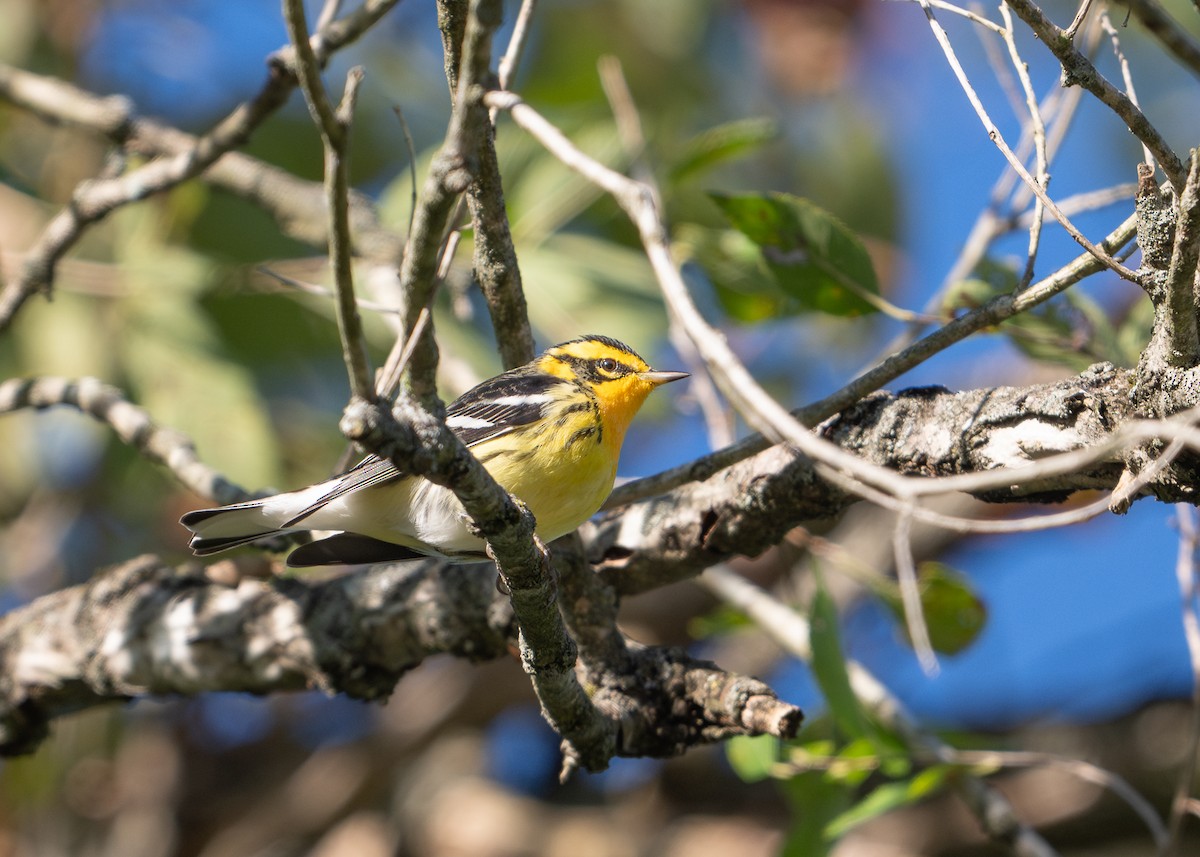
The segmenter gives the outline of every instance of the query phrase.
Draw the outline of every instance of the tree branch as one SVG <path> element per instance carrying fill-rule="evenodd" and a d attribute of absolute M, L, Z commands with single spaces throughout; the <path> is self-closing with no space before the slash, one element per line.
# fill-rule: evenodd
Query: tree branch
<path fill-rule="evenodd" d="M 1063 86 L 1078 85 L 1090 92 L 1117 115 L 1137 138 L 1153 153 L 1176 192 L 1181 193 L 1185 183 L 1186 167 L 1142 112 L 1126 95 L 1104 78 L 1087 57 L 1074 47 L 1070 36 L 1046 17 L 1040 8 L 1030 0 L 1005 0 L 1008 4 L 1026 23 L 1059 61 L 1063 69 Z"/>
<path fill-rule="evenodd" d="M 510 604 L 477 565 L 406 564 L 374 567 L 317 583 L 297 578 L 245 579 L 231 585 L 210 580 L 193 568 L 175 569 L 148 555 L 99 573 L 87 584 L 49 594 L 0 618 L 0 755 L 30 753 L 46 737 L 52 720 L 97 705 L 143 696 L 235 690 L 263 694 L 311 687 L 367 700 L 387 699 L 399 678 L 431 655 L 445 653 L 477 661 L 507 657 L 516 631 Z M 645 649 L 624 674 L 610 674 L 596 704 L 609 711 L 604 732 L 616 753 L 633 756 L 666 756 L 734 734 L 794 735 L 800 720 L 799 710 L 776 699 L 771 689 L 752 679 L 730 674 L 670 649 Z"/>
<path fill-rule="evenodd" d="M 1078 490 L 1115 489 L 1121 484 L 1126 452 L 1156 437 L 1184 439 L 1193 452 L 1200 447 L 1200 434 L 1186 422 L 1138 420 L 1130 396 L 1136 373 L 1100 363 L 1081 375 L 1053 384 L 1019 388 L 999 387 L 955 393 L 935 387 L 872 396 L 820 427 L 820 435 L 879 466 L 947 485 L 956 484 L 987 501 L 1059 502 Z M 582 529 L 589 561 L 618 594 L 635 594 L 696 575 L 705 568 L 739 554 L 753 556 L 780 542 L 789 530 L 802 522 L 831 520 L 856 500 L 853 495 L 806 458 L 778 445 L 694 483 L 602 515 Z M 1140 493 L 1152 493 L 1162 501 L 1194 501 L 1200 478 L 1195 454 L 1157 473 Z"/>
<path fill-rule="evenodd" d="M 1200 75 L 1200 44 L 1170 16 L 1156 0 L 1128 0 L 1128 7 L 1143 26 L 1186 67 L 1195 74 Z"/>
<path fill-rule="evenodd" d="M 477 661 L 506 655 L 512 619 L 487 576 L 470 566 L 445 568 L 430 574 L 413 567 L 383 567 L 317 584 L 298 579 L 242 580 L 235 587 L 212 582 L 196 571 L 177 570 L 148 555 L 97 574 L 90 583 L 47 595 L 0 618 L 0 754 L 29 753 L 45 736 L 50 720 L 88 706 L 150 694 L 193 694 L 221 689 L 263 693 L 312 687 L 370 700 L 387 698 L 399 677 L 433 653 L 451 652 Z"/>
<path fill-rule="evenodd" d="M 268 64 L 268 80 L 254 99 L 239 106 L 209 132 L 178 153 L 157 159 L 118 177 L 85 181 L 76 188 L 69 203 L 53 218 L 26 257 L 21 275 L 0 290 L 0 331 L 6 329 L 24 302 L 37 292 L 50 289 L 57 263 L 87 229 L 117 208 L 171 188 L 201 173 L 224 154 L 247 141 L 253 130 L 286 101 L 296 82 L 281 58 Z M 101 128 L 120 142 L 137 134 L 140 121 L 130 116 L 128 102 L 104 98 L 95 110 L 65 85 L 46 85 L 44 80 L 9 68 L 0 68 L 0 95 L 27 106 L 46 105 L 64 97 L 67 108 L 56 106 L 45 115 Z M 349 17 L 330 25 L 329 32 L 314 36 L 322 46 L 321 56 L 351 42 L 380 18 L 398 0 L 371 0 Z"/>
<path fill-rule="evenodd" d="M 198 457 L 192 441 L 180 432 L 158 426 L 143 409 L 128 402 L 121 391 L 94 378 L 69 379 L 56 377 L 43 377 L 34 379 L 11 379 L 0 383 L 0 414 L 27 408 L 43 409 L 61 405 L 71 406 L 111 427 L 120 439 L 150 460 L 167 468 L 181 484 L 200 496 L 212 499 L 221 504 L 237 502 L 250 498 L 251 494 L 203 463 Z"/>
<path fill-rule="evenodd" d="M 334 274 L 338 328 L 352 396 L 370 400 L 375 394 L 353 282 L 349 217 L 349 143 L 354 107 L 363 72 L 360 67 L 352 68 L 347 77 L 343 98 L 336 111 L 329 102 L 311 44 L 302 0 L 283 0 L 284 18 L 296 57 L 297 77 L 309 110 L 320 133 L 324 155 L 325 210 L 328 218 L 329 251 L 330 265 Z"/>
<path fill-rule="evenodd" d="M 806 425 L 814 425 L 848 407 L 938 353 L 979 331 L 996 325 L 1046 301 L 1088 276 L 1104 268 L 1090 253 L 1083 253 L 1055 272 L 1017 295 L 1000 295 L 974 310 L 958 317 L 899 352 L 888 356 L 839 390 L 820 400 L 793 412 L 796 419 Z M 657 495 L 689 482 L 706 479 L 719 470 L 760 452 L 771 445 L 762 434 L 754 434 L 728 447 L 670 470 L 623 485 L 616 489 L 605 505 L 605 509 L 613 509 L 634 501 Z M 1123 246 L 1135 235 L 1139 218 L 1132 214 L 1101 243 L 1110 253 Z"/>
<path fill-rule="evenodd" d="M 0 64 L 0 96 L 51 122 L 72 124 L 104 135 L 129 150 L 150 157 L 175 156 L 197 147 L 199 138 L 147 118 L 135 117 L 127 100 L 117 97 L 99 97 L 60 81 Z M 283 234 L 319 248 L 328 245 L 327 219 L 322 216 L 323 189 L 320 184 L 298 178 L 284 170 L 237 151 L 227 152 L 202 173 L 203 179 L 261 207 L 276 220 Z M 403 254 L 404 239 L 381 225 L 371 199 L 351 191 L 349 196 L 352 237 L 356 253 L 377 262 L 392 262 Z M 276 56 L 287 56 L 286 49 Z"/>

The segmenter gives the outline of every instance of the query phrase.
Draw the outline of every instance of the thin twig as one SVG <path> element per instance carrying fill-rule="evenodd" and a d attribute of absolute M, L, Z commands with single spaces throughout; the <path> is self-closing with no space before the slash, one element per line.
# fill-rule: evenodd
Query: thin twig
<path fill-rule="evenodd" d="M 430 307 L 426 306 L 422 310 L 412 331 L 406 339 L 397 338 L 387 360 L 381 370 L 376 382 L 376 392 L 382 399 L 391 400 L 399 386 L 400 379 L 415 349 L 416 344 L 424 333 L 431 319 L 432 315 Z"/>
<path fill-rule="evenodd" d="M 721 448 L 735 440 L 735 426 L 732 412 L 724 403 L 695 346 L 680 327 L 677 317 L 672 313 L 668 313 L 668 338 L 690 371 L 689 390 L 699 406 L 704 417 L 711 448 Z M 645 180 L 653 179 L 650 168 L 644 157 L 646 144 L 639 114 L 619 60 L 615 56 L 607 55 L 598 59 L 597 68 L 602 86 L 612 111 L 620 140 L 635 175 Z"/>
<path fill-rule="evenodd" d="M 336 298 L 336 292 L 325 287 L 294 278 L 263 265 L 255 267 L 256 272 L 260 273 L 276 281 L 282 285 L 306 294 L 324 298 Z M 357 304 L 359 308 L 383 314 L 394 315 L 400 311 L 396 308 L 363 298 L 357 298 Z"/>
<path fill-rule="evenodd" d="M 1006 26 L 1004 39 L 1015 70 L 1022 85 L 1035 153 L 1036 171 L 1035 181 L 1043 191 L 1048 190 L 1049 181 L 1046 133 L 1038 102 L 1032 86 L 1027 65 L 1021 57 L 1013 35 L 1013 22 L 1008 6 L 1002 2 L 999 7 Z M 1029 242 L 1025 269 L 1017 288 L 1022 291 L 1032 282 L 1039 245 L 1044 216 L 1045 207 L 1040 198 L 1035 205 L 1029 232 Z"/>
<path fill-rule="evenodd" d="M 859 494 L 858 487 L 872 487 L 902 500 L 954 490 L 979 491 L 982 484 L 1003 488 L 1032 475 L 1077 466 L 1076 456 L 1089 457 L 1091 449 L 1055 456 L 1023 467 L 931 479 L 908 477 L 866 461 L 811 432 L 761 388 L 720 334 L 708 325 L 694 304 L 669 249 L 663 224 L 654 202 L 655 195 L 649 187 L 621 175 L 583 154 L 543 117 L 511 93 L 489 93 L 488 101 L 509 109 L 515 120 L 565 163 L 611 193 L 638 228 L 646 252 L 669 307 L 675 312 L 726 396 L 750 425 L 771 441 L 786 443 L 815 460 L 818 473 Z M 1015 304 L 1034 303 L 1044 298 L 1031 289 L 1019 295 L 1007 297 Z"/>
<path fill-rule="evenodd" d="M 1127 97 L 1134 106 L 1140 109 L 1129 63 L 1121 47 L 1120 40 L 1117 29 L 1112 25 L 1107 8 L 1101 8 L 1098 16 L 1102 30 L 1109 37 L 1113 53 L 1117 60 L 1121 71 Z M 1143 141 L 1143 162 L 1155 169 L 1155 157 L 1149 148 Z"/>
<path fill-rule="evenodd" d="M 1078 193 L 1059 200 L 1059 208 L 1068 214 L 1077 214 L 1097 210 L 1135 197 L 1137 189 L 1137 182 L 1124 182 L 1111 187 Z M 1008 221 L 1014 228 L 1028 228 L 1032 222 L 1033 212 L 1026 210 Z M 1114 253 L 1114 257 L 1120 258 L 1120 254 Z"/>
<path fill-rule="evenodd" d="M 1080 5 L 1072 22 L 1064 32 L 1067 38 L 1073 41 L 1076 34 L 1085 21 L 1093 0 L 1081 0 Z"/>
<path fill-rule="evenodd" d="M 110 427 L 122 441 L 150 460 L 168 469 L 181 484 L 196 494 L 220 504 L 231 503 L 249 499 L 250 493 L 203 463 L 198 456 L 190 438 L 180 432 L 158 426 L 144 409 L 130 403 L 122 391 L 97 379 L 88 377 L 73 379 L 46 376 L 32 379 L 14 379 L 0 382 L 0 414 L 28 408 L 43 409 L 61 405 L 73 407 Z"/>
<path fill-rule="evenodd" d="M 407 152 L 411 188 L 410 201 L 410 207 L 406 237 L 411 237 L 413 220 L 417 205 L 417 191 L 416 154 L 414 141 L 409 126 L 399 105 L 393 105 L 393 111 L 399 121 Z"/>
<path fill-rule="evenodd" d="M 337 17 L 339 13 L 341 5 L 341 0 L 325 0 L 315 26 L 315 31 L 320 32 L 329 26 Z"/>
<path fill-rule="evenodd" d="M 296 54 L 295 71 L 309 111 L 323 138 L 339 142 L 345 131 L 338 121 L 321 79 L 321 69 L 311 43 L 304 6 L 300 0 L 283 0 L 284 20 L 293 49 Z"/>
<path fill-rule="evenodd" d="M 888 357 L 836 392 L 795 412 L 796 419 L 807 425 L 814 425 L 835 414 L 937 353 L 964 339 L 975 332 L 995 325 L 1045 301 L 1103 267 L 1090 253 L 1083 253 L 1074 260 L 1020 294 L 998 296 L 977 309 L 957 318 L 901 351 Z M 662 493 L 687 482 L 703 478 L 767 448 L 771 442 L 763 435 L 749 437 L 729 447 L 685 465 L 626 484 L 615 490 L 604 507 L 609 509 Z M 1137 219 L 1131 215 L 1102 242 L 1111 251 L 1124 245 L 1134 237 Z"/>
<path fill-rule="evenodd" d="M 1177 193 L 1181 193 L 1185 182 L 1186 167 L 1154 126 L 1128 97 L 1104 78 L 1090 61 L 1074 47 L 1068 34 L 1048 19 L 1040 7 L 1030 0 L 1007 0 L 1013 11 L 1026 22 L 1041 41 L 1048 47 L 1058 60 L 1064 71 L 1064 85 L 1077 84 L 1086 89 L 1117 114 L 1133 134 L 1153 152 L 1165 174 Z"/>
<path fill-rule="evenodd" d="M 961 534 L 1003 534 L 1035 532 L 1078 524 L 1110 512 L 1125 505 L 1166 468 L 1186 448 L 1200 451 L 1200 432 L 1189 430 L 1186 437 L 1175 436 L 1160 456 L 1131 479 L 1116 486 L 1111 493 L 1083 506 L 1061 512 L 1016 519 L 975 519 L 941 513 L 919 505 L 906 504 L 886 493 L 835 474 L 825 474 L 826 478 L 869 501 L 898 514 L 905 509 L 915 520 Z M 1153 429 L 1146 425 L 1146 440 L 1159 440 L 1172 435 L 1170 423 L 1159 421 Z M 1131 432 L 1118 446 L 1123 449 L 1135 442 L 1137 433 Z M 1102 455 L 1099 449 L 1092 447 L 1087 450 L 1091 454 Z"/>
<path fill-rule="evenodd" d="M 1003 35 L 1003 27 L 985 16 L 944 0 L 928 0 L 929 4 L 934 7 L 965 18 L 996 33 Z"/>
<path fill-rule="evenodd" d="M 1019 91 L 1011 66 L 1010 58 L 1006 57 L 1004 52 L 988 34 L 983 31 L 987 28 L 976 28 L 976 35 L 983 48 L 993 75 L 1009 103 L 1014 115 L 1022 124 L 1023 135 L 1018 145 L 1018 152 L 1021 144 L 1025 142 L 1028 123 L 1022 120 L 1026 112 L 1025 100 Z M 1004 27 L 998 28 L 1001 40 L 1007 44 L 1011 42 L 1013 37 L 1011 21 L 1006 18 Z M 972 4 L 974 10 L 982 17 L 984 13 L 983 6 L 976 0 Z M 1000 9 L 1003 16 L 1003 2 Z"/>
<path fill-rule="evenodd" d="M 924 614 L 911 543 L 911 528 L 915 503 L 910 502 L 902 506 L 896 517 L 893 529 L 893 551 L 907 631 L 922 669 L 927 676 L 936 676 L 940 670 L 936 654 L 932 645 L 928 627 Z"/>
<path fill-rule="evenodd" d="M 349 142 L 353 111 L 363 72 L 357 66 L 348 73 L 342 100 L 335 110 L 329 100 L 321 78 L 317 58 L 310 42 L 303 0 L 284 0 L 285 23 L 296 55 L 296 71 L 306 103 L 320 133 L 324 152 L 325 200 L 329 222 L 329 257 L 334 276 L 338 327 L 352 395 L 370 402 L 374 395 L 364 333 L 354 290 L 352 266 L 352 242 L 349 223 Z"/>
<path fill-rule="evenodd" d="M 1161 848 L 1167 836 L 1167 832 L 1153 805 L 1122 777 L 1118 774 L 1082 760 L 1041 752 L 1022 751 L 970 750 L 954 749 L 954 757 L 958 763 L 975 767 L 1004 769 L 1038 767 L 1060 768 L 1081 780 L 1106 788 L 1123 801 L 1135 812 L 1146 826 L 1157 847 Z"/>
<path fill-rule="evenodd" d="M 935 38 L 941 47 L 959 83 L 992 141 L 1041 202 L 1077 243 L 1094 256 L 1106 266 L 1124 278 L 1136 283 L 1138 279 L 1137 274 L 1123 265 L 1081 233 L 1059 208 L 1011 150 L 998 128 L 992 120 L 961 65 L 945 31 L 941 26 L 927 0 L 916 0 L 922 7 Z"/>
<path fill-rule="evenodd" d="M 511 87 L 513 77 L 520 62 L 531 29 L 532 17 L 537 5 L 537 0 L 523 0 L 514 23 L 513 31 L 504 54 L 498 65 L 498 78 L 501 89 L 507 89 Z M 492 115 L 493 123 L 496 117 Z"/>

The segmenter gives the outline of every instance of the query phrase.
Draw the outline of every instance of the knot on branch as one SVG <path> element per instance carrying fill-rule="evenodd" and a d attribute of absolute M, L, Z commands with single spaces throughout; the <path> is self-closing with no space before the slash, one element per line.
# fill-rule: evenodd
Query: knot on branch
<path fill-rule="evenodd" d="M 679 649 L 652 647 L 630 650 L 631 670 L 617 675 L 600 673 L 591 678 L 600 686 L 594 696 L 596 705 L 619 722 L 620 732 L 617 750 L 619 755 L 664 757 L 680 754 L 692 746 L 720 741 L 736 735 L 768 734 L 785 740 L 796 736 L 804 716 L 800 708 L 779 700 L 771 688 L 754 678 L 725 672 L 711 662 L 696 660 Z"/>

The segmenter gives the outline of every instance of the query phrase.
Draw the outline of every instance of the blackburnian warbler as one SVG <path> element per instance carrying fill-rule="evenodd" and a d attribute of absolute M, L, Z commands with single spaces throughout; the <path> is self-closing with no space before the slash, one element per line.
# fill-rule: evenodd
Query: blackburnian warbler
<path fill-rule="evenodd" d="M 611 492 L 626 429 L 650 392 L 660 385 L 687 377 L 687 373 L 654 370 L 630 347 L 604 336 L 588 336 L 557 345 L 526 365 L 505 372 L 474 387 L 447 407 L 446 423 L 502 487 L 526 504 L 535 517 L 537 534 L 546 542 L 570 532 L 594 514 Z M 432 556 L 467 562 L 486 558 L 483 540 L 472 531 L 467 514 L 450 490 L 401 471 L 388 460 L 371 455 L 339 477 L 304 489 L 220 508 L 196 510 L 180 519 L 194 534 L 189 544 L 196 555 L 206 555 L 278 534 L 309 530 L 333 530 L 334 534 L 298 547 L 288 556 L 288 566 L 370 563 Z"/>

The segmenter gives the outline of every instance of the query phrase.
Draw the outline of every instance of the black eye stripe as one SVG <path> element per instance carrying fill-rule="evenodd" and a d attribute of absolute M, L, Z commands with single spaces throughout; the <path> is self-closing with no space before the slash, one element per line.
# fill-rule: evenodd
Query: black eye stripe
<path fill-rule="evenodd" d="M 565 354 L 555 355 L 560 361 L 572 367 L 579 377 L 595 381 L 611 380 L 633 374 L 638 371 L 636 368 L 613 358 L 588 359 Z M 612 369 L 608 371 L 601 370 L 598 364 L 602 361 L 611 361 L 614 365 Z"/>

